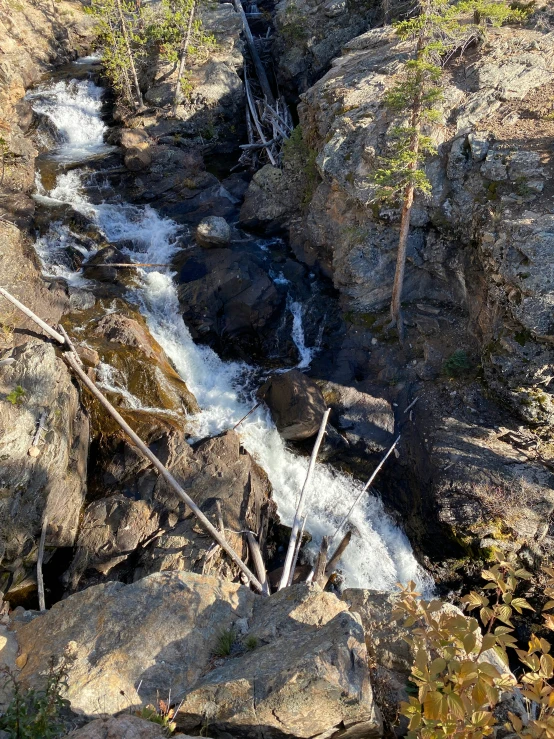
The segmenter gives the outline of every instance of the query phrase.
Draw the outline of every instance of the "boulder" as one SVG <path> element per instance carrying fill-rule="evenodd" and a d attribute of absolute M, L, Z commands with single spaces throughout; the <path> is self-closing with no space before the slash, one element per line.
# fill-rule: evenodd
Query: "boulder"
<path fill-rule="evenodd" d="M 322 392 L 316 383 L 298 370 L 292 370 L 285 373 L 274 374 L 262 385 L 258 392 L 258 396 L 268 405 L 273 419 L 281 435 L 288 440 L 300 440 L 309 438 L 317 433 L 326 407 Z"/>
<path fill-rule="evenodd" d="M 332 419 L 334 424 L 344 435 L 350 445 L 365 453 L 382 452 L 392 444 L 395 425 L 395 421 L 392 407 L 389 401 L 352 387 L 326 381 L 321 388 L 327 405 L 332 408 Z"/>
<path fill-rule="evenodd" d="M 152 163 L 152 154 L 150 148 L 150 140 L 146 131 L 135 129 L 124 129 L 121 133 L 121 146 L 125 149 L 124 158 L 125 166 L 132 171 L 141 171 L 149 168 Z"/>
<path fill-rule="evenodd" d="M 267 599 L 256 599 L 249 625 L 249 634 L 258 639 L 258 646 L 245 654 L 226 661 L 203 677 L 185 694 L 183 704 L 177 718 L 177 725 L 187 731 L 199 730 L 206 719 L 213 733 L 227 732 L 233 736 L 279 739 L 284 735 L 303 738 L 333 735 L 337 737 L 381 737 L 381 721 L 379 711 L 373 700 L 363 630 L 357 616 L 349 613 L 333 594 L 321 592 L 318 587 L 302 584 L 283 590 Z"/>
<path fill-rule="evenodd" d="M 89 586 L 105 579 L 137 580 L 152 573 L 169 570 L 214 573 L 232 580 L 237 571 L 226 557 L 218 555 L 205 560 L 212 541 L 189 514 L 184 504 L 160 477 L 154 474 L 145 459 L 128 445 L 121 443 L 102 459 L 97 475 L 104 497 L 87 505 L 80 529 L 75 556 L 64 578 L 71 590 Z M 259 532 L 262 524 L 262 513 L 267 514 L 266 521 L 275 517 L 275 506 L 271 499 L 271 486 L 265 473 L 242 447 L 237 433 L 230 431 L 223 435 L 202 441 L 192 450 L 181 434 L 170 432 L 154 441 L 156 452 L 213 523 L 217 525 L 217 504 L 220 504 L 228 538 L 234 549 L 246 556 L 243 537 L 235 532 L 247 529 Z"/>
<path fill-rule="evenodd" d="M 287 219 L 294 211 L 298 204 L 290 201 L 290 185 L 280 169 L 267 164 L 255 173 L 246 192 L 244 202 L 240 211 L 240 222 L 243 227 L 255 229 L 264 229 L 265 232 L 278 230 L 283 227 Z"/>
<path fill-rule="evenodd" d="M 131 264 L 132 260 L 125 254 L 115 246 L 110 245 L 100 249 L 96 252 L 83 265 L 83 274 L 87 279 L 110 283 L 119 283 L 120 279 L 124 280 L 129 276 L 130 270 L 98 265 L 108 265 L 112 263 L 119 264 L 117 263 Z"/>
<path fill-rule="evenodd" d="M 254 357 L 268 355 L 274 350 L 274 339 L 285 305 L 285 297 L 278 292 L 265 267 L 263 254 L 219 248 L 204 249 L 198 248 L 187 252 L 179 274 L 178 294 L 184 317 L 194 339 L 208 343 L 224 356 L 244 358 L 249 361 Z"/>
<path fill-rule="evenodd" d="M 196 228 L 196 241 L 201 246 L 207 247 L 218 246 L 225 246 L 231 241 L 231 230 L 229 225 L 225 219 L 217 216 L 210 216 L 202 220 Z"/>
<path fill-rule="evenodd" d="M 134 584 L 111 583 L 89 588 L 62 601 L 29 622 L 13 621 L 21 657 L 19 678 L 34 686 L 41 678 L 51 656 L 66 653 L 70 657 L 67 696 L 74 711 L 92 715 L 114 713 L 155 701 L 157 694 L 183 697 L 183 703 L 176 719 L 179 728 L 197 733 L 207 722 L 212 732 L 227 732 L 234 736 L 279 739 L 284 735 L 306 738 L 319 736 L 380 737 L 381 719 L 373 700 L 363 629 L 359 620 L 332 594 L 302 583 L 267 598 L 259 597 L 244 586 L 194 574 L 173 572 L 151 575 Z M 214 660 L 220 636 L 232 630 L 236 637 L 232 657 Z M 256 647 L 248 651 L 242 641 L 247 634 L 255 639 Z"/>
<path fill-rule="evenodd" d="M 64 363 L 57 358 L 53 345 L 41 341 L 36 343 L 30 342 L 2 354 L 2 358 L 15 360 L 0 367 L 0 458 L 3 462 L 0 477 L 0 591 L 8 593 L 30 574 L 34 574 L 38 542 L 44 516 L 48 517 L 49 527 L 46 541 L 47 547 L 70 547 L 74 544 L 86 487 L 89 422 L 79 403 L 79 394 Z M 45 425 L 38 446 L 39 456 L 30 456 L 28 452 L 41 416 Z"/>
<path fill-rule="evenodd" d="M 102 718 L 94 721 L 81 728 L 74 731 L 67 735 L 65 739 L 165 739 L 167 735 L 165 728 L 159 725 L 132 715 L 124 715 L 116 717 Z"/>

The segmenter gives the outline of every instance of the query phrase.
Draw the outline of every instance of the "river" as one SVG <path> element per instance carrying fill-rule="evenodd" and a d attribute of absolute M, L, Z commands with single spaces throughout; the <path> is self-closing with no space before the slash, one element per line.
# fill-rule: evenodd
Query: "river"
<path fill-rule="evenodd" d="M 195 438 L 214 435 L 234 426 L 255 403 L 250 380 L 256 369 L 245 363 L 223 361 L 208 347 L 195 344 L 183 320 L 178 300 L 174 273 L 169 269 L 140 269 L 140 285 L 129 290 L 127 300 L 139 306 L 153 336 L 164 349 L 202 409 L 195 419 Z M 181 226 L 161 216 L 152 208 L 113 200 L 95 204 L 87 195 L 83 167 L 58 172 L 54 186 L 47 190 L 38 174 L 36 197 L 44 205 L 66 203 L 94 220 L 109 242 L 119 245 L 134 262 L 170 264 L 180 248 Z M 431 580 L 417 562 L 407 536 L 386 512 L 379 497 L 367 494 L 354 512 L 351 523 L 355 533 L 340 566 L 346 586 L 393 590 L 397 582 L 413 580 L 427 593 L 431 588 Z M 44 83 L 28 95 L 36 112 L 48 118 L 58 134 L 60 144 L 47 155 L 54 162 L 86 165 L 87 159 L 109 150 L 105 140 L 108 129 L 102 118 L 102 89 L 90 80 L 68 78 Z M 305 478 L 308 460 L 288 450 L 266 411 L 260 408 L 241 425 L 241 442 L 266 471 L 273 486 L 274 496 L 282 522 L 291 525 L 298 494 Z M 322 463 L 317 463 L 308 505 L 309 515 L 306 527 L 312 535 L 314 548 L 324 535 L 332 533 L 360 490 L 359 482 Z M 53 222 L 46 234 L 37 239 L 36 248 L 45 274 L 64 278 L 71 284 L 86 287 L 87 282 L 80 272 L 71 270 L 65 251 L 72 242 L 71 231 L 62 224 Z M 308 368 L 312 354 L 318 348 L 305 346 L 301 303 L 290 301 L 289 308 L 293 316 L 293 338 L 299 350 L 301 368 Z M 124 402 L 131 406 L 139 400 L 120 387 Z M 108 383 L 109 369 L 100 380 Z"/>

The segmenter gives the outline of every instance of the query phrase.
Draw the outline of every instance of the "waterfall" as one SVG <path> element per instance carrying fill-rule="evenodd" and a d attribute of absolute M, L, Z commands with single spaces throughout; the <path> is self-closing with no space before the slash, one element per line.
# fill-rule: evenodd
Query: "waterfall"
<path fill-rule="evenodd" d="M 139 306 L 153 336 L 164 349 L 180 375 L 194 394 L 202 410 L 195 419 L 198 438 L 212 435 L 233 427 L 255 403 L 249 380 L 255 370 L 246 363 L 222 361 L 210 348 L 196 345 L 182 319 L 174 276 L 169 270 L 139 269 L 140 286 L 129 291 L 128 299 Z M 347 586 L 393 590 L 398 581 L 414 580 L 426 592 L 431 588 L 431 580 L 418 565 L 406 536 L 387 514 L 379 498 L 368 494 L 355 511 L 351 521 L 356 532 L 340 566 Z M 148 206 L 139 207 L 123 203 L 93 204 L 87 200 L 79 170 L 59 174 L 55 187 L 49 192 L 36 195 L 46 202 L 67 203 L 96 221 L 108 241 L 118 243 L 134 261 L 169 264 L 177 252 L 180 227 Z M 91 82 L 73 81 L 42 88 L 31 96 L 33 107 L 49 117 L 64 139 L 55 155 L 67 159 L 88 157 L 104 150 L 105 126 L 100 116 L 102 90 Z M 305 478 L 308 460 L 288 450 L 266 411 L 260 408 L 241 425 L 242 443 L 269 475 L 282 522 L 291 525 L 298 494 Z M 317 464 L 309 499 L 307 528 L 313 536 L 315 547 L 323 535 L 332 533 L 360 490 L 360 483 L 324 464 Z M 59 224 L 53 224 L 50 232 L 37 241 L 37 251 L 46 273 L 62 275 L 71 281 L 85 282 L 76 270 L 72 272 L 64 255 L 71 234 Z M 293 316 L 293 336 L 301 356 L 300 368 L 308 366 L 312 350 L 305 348 L 301 304 L 291 302 L 289 309 Z M 104 383 L 114 379 L 104 372 Z"/>

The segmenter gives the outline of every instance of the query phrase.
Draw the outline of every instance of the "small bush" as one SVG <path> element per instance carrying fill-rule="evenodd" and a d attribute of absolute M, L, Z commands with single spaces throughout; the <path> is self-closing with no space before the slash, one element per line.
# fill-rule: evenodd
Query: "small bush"
<path fill-rule="evenodd" d="M 212 654 L 216 657 L 226 657 L 230 655 L 236 640 L 236 633 L 232 627 L 230 629 L 221 631 L 217 639 L 216 645 Z"/>
<path fill-rule="evenodd" d="M 158 699 L 158 708 L 150 704 L 137 711 L 136 715 L 141 718 L 163 727 L 163 733 L 168 737 L 172 736 L 176 728 L 176 724 L 173 719 L 177 711 L 163 700 Z"/>
<path fill-rule="evenodd" d="M 61 696 L 67 686 L 68 663 L 65 658 L 58 663 L 53 657 L 50 663 L 45 686 L 42 690 L 26 689 L 18 682 L 16 675 L 7 668 L 0 670 L 0 675 L 4 676 L 6 684 L 12 683 L 14 696 L 4 713 L 0 718 L 0 730 L 5 731 L 10 739 L 56 739 L 66 734 L 66 730 L 61 717 L 62 710 L 69 706 L 69 702 Z"/>
<path fill-rule="evenodd" d="M 471 368 L 471 363 L 466 352 L 462 349 L 457 349 L 443 364 L 443 372 L 450 377 L 458 377 L 468 372 Z"/>
<path fill-rule="evenodd" d="M 247 636 L 244 642 L 244 647 L 249 651 L 256 649 L 259 643 L 259 642 L 258 638 L 254 635 L 251 635 Z"/>
<path fill-rule="evenodd" d="M 18 405 L 22 403 L 24 399 L 26 392 L 19 384 L 15 389 L 6 396 L 6 400 L 13 405 Z"/>

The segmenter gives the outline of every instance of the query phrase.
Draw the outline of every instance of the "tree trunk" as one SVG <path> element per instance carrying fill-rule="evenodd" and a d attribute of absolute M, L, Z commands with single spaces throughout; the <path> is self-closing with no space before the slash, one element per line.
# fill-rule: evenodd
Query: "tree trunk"
<path fill-rule="evenodd" d="M 391 302 L 391 319 L 392 325 L 396 325 L 401 344 L 404 339 L 404 331 L 403 318 L 401 308 L 401 300 L 405 270 L 406 257 L 412 207 L 414 195 L 414 188 L 413 184 L 409 184 L 406 188 L 404 194 L 399 240 L 397 252 L 396 269 L 394 279 Z"/>
<path fill-rule="evenodd" d="M 265 98 L 268 105 L 275 109 L 276 102 L 265 69 L 257 51 L 255 44 L 241 0 L 233 0 L 236 11 L 240 14 L 242 20 L 244 33 L 257 76 Z"/>
<path fill-rule="evenodd" d="M 138 79 L 130 42 L 128 31 L 125 20 L 121 3 L 121 0 L 115 0 L 120 23 L 121 25 L 121 30 L 124 40 L 129 61 L 129 63 L 134 83 L 137 100 L 137 106 L 139 110 L 143 109 L 144 105 Z"/>
<path fill-rule="evenodd" d="M 178 106 L 182 99 L 181 80 L 185 71 L 187 52 L 191 37 L 194 17 L 196 8 L 196 0 L 193 1 L 190 12 L 187 30 L 180 49 L 179 58 L 179 66 L 176 84 L 174 91 L 174 99 L 172 111 L 173 116 L 177 115 Z"/>

